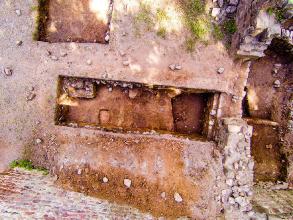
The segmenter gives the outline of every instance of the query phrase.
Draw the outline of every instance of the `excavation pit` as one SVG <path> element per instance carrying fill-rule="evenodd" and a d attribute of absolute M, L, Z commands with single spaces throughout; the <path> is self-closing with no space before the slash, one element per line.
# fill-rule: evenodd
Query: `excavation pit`
<path fill-rule="evenodd" d="M 60 42 L 70 42 L 93 43 L 107 43 L 109 40 L 109 29 L 111 18 L 113 4 L 112 0 L 50 0 L 48 1 L 39 1 L 38 11 L 37 26 L 34 36 L 34 40 L 44 41 L 53 43 Z"/>
<path fill-rule="evenodd" d="M 55 121 L 57 125 L 62 125 L 76 127 L 84 127 L 104 129 L 109 131 L 132 132 L 146 132 L 155 131 L 161 133 L 167 133 L 201 137 L 205 137 L 207 133 L 207 128 L 209 112 L 209 107 L 212 101 L 213 93 L 209 93 L 186 88 L 177 88 L 166 86 L 153 86 L 138 83 L 84 78 L 77 78 L 60 76 L 58 86 L 57 104 Z"/>

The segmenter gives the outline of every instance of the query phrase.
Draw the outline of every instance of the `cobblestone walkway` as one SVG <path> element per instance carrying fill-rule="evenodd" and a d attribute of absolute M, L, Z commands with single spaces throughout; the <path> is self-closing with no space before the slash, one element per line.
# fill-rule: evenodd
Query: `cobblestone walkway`
<path fill-rule="evenodd" d="M 257 211 L 260 213 L 264 213 L 267 215 L 268 219 L 273 219 L 275 220 L 280 219 L 293 220 L 293 190 L 275 190 L 265 189 L 259 186 L 255 187 L 254 188 L 254 197 L 253 202 L 255 211 Z"/>
<path fill-rule="evenodd" d="M 28 219 L 42 219 L 51 220 L 68 219 L 72 220 L 79 219 L 133 219 L 153 219 L 152 216 L 145 214 L 140 214 L 138 210 L 125 206 L 110 203 L 106 201 L 86 196 L 79 193 L 66 191 L 56 187 L 53 178 L 36 171 L 27 171 L 17 169 L 4 173 L 0 174 L 0 220 L 13 219 L 19 219 L 23 220 Z"/>

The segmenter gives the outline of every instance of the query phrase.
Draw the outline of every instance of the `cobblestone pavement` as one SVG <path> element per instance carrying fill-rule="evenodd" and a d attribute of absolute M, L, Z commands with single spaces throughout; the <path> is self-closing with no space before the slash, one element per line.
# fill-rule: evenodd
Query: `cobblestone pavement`
<path fill-rule="evenodd" d="M 276 190 L 266 189 L 260 186 L 256 186 L 255 188 L 254 186 L 254 195 L 253 202 L 255 211 L 257 211 L 260 213 L 265 213 L 267 217 L 263 218 L 265 219 L 274 220 L 280 219 L 284 219 L 293 220 L 293 190 Z"/>
<path fill-rule="evenodd" d="M 19 219 L 23 220 L 28 219 L 43 219 L 47 220 L 62 219 L 68 219 L 72 220 L 79 219 L 147 219 L 154 219 L 151 215 L 139 213 L 139 211 L 130 207 L 115 204 L 102 200 L 86 196 L 82 194 L 63 190 L 54 185 L 54 177 L 46 176 L 39 172 L 35 171 L 25 171 L 20 169 L 16 169 L 4 173 L 0 173 L 0 220 L 13 219 Z"/>

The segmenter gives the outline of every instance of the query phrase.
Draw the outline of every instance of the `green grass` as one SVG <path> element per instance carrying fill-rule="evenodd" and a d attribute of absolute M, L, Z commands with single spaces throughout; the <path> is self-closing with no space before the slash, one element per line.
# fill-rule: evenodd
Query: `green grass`
<path fill-rule="evenodd" d="M 271 7 L 267 9 L 267 13 L 270 15 L 274 15 L 277 21 L 282 22 L 285 18 L 284 14 L 286 13 L 286 9 L 282 9 L 274 8 Z"/>
<path fill-rule="evenodd" d="M 220 26 L 214 24 L 213 27 L 213 36 L 215 40 L 219 41 L 224 39 L 224 33 L 222 31 Z"/>
<path fill-rule="evenodd" d="M 158 22 L 162 22 L 168 20 L 169 18 L 167 14 L 164 10 L 159 8 L 158 10 L 157 8 L 156 15 L 156 19 Z"/>
<path fill-rule="evenodd" d="M 148 30 L 150 30 L 154 24 L 154 20 L 150 5 L 141 2 L 139 7 L 139 11 L 134 18 L 134 23 L 137 25 L 142 23 L 143 25 L 144 23 Z"/>
<path fill-rule="evenodd" d="M 223 28 L 226 34 L 232 35 L 237 31 L 237 27 L 236 22 L 234 19 L 228 19 L 230 20 L 226 20 L 223 25 Z"/>
<path fill-rule="evenodd" d="M 23 159 L 19 159 L 21 160 L 15 160 L 10 163 L 10 168 L 22 168 L 26 170 L 36 170 L 41 172 L 45 175 L 47 175 L 49 173 L 48 170 L 42 167 L 35 167 L 32 163 L 31 161 Z"/>

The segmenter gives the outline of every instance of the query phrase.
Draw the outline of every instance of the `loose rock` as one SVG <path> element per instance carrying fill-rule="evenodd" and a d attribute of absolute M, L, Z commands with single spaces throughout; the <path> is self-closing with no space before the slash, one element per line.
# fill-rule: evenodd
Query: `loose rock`
<path fill-rule="evenodd" d="M 26 98 L 27 101 L 32 101 L 36 96 L 36 94 L 32 93 L 30 93 Z"/>
<path fill-rule="evenodd" d="M 274 87 L 277 88 L 279 88 L 281 84 L 280 80 L 276 80 L 274 83 Z"/>
<path fill-rule="evenodd" d="M 20 9 L 16 9 L 15 12 L 18 16 L 21 16 L 21 10 Z"/>
<path fill-rule="evenodd" d="M 214 17 L 220 16 L 219 15 L 221 11 L 221 9 L 219 8 L 213 8 L 212 11 L 211 16 Z"/>
<path fill-rule="evenodd" d="M 92 65 L 92 59 L 91 61 L 90 59 L 86 61 L 87 65 Z"/>
<path fill-rule="evenodd" d="M 175 192 L 174 194 L 174 198 L 176 202 L 181 203 L 183 200 L 179 193 Z"/>
<path fill-rule="evenodd" d="M 35 142 L 37 143 L 35 144 L 40 144 L 44 141 L 41 140 L 43 139 L 37 138 Z"/>
<path fill-rule="evenodd" d="M 164 192 L 161 193 L 161 198 L 165 199 L 166 197 L 166 193 Z"/>
<path fill-rule="evenodd" d="M 231 14 L 235 12 L 236 12 L 237 8 L 234 6 L 229 6 L 226 8 L 226 12 L 230 14 Z"/>
<path fill-rule="evenodd" d="M 176 65 L 175 64 L 171 64 L 170 66 L 169 64 L 169 68 L 174 71 L 176 67 Z"/>
<path fill-rule="evenodd" d="M 103 182 L 106 183 L 109 181 L 107 177 L 103 177 Z"/>
<path fill-rule="evenodd" d="M 105 41 L 108 42 L 109 42 L 110 38 L 111 37 L 107 34 L 105 37 Z"/>
<path fill-rule="evenodd" d="M 19 41 L 16 41 L 16 45 L 19 46 L 21 46 L 23 42 L 21 40 L 17 40 Z"/>
<path fill-rule="evenodd" d="M 124 62 L 123 60 L 123 65 L 125 66 L 129 66 L 130 62 L 129 60 L 125 60 Z"/>
<path fill-rule="evenodd" d="M 13 72 L 14 71 L 10 68 L 6 67 L 5 69 L 4 67 L 3 73 L 7 76 L 11 76 Z"/>
<path fill-rule="evenodd" d="M 124 185 L 128 188 L 130 188 L 132 183 L 133 182 L 129 179 L 124 179 Z"/>
<path fill-rule="evenodd" d="M 220 67 L 217 71 L 218 74 L 223 74 L 225 70 L 223 67 Z"/>

